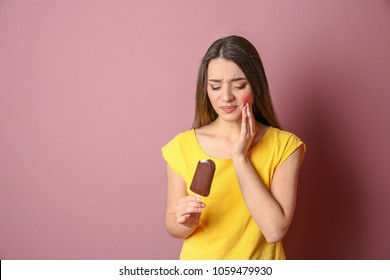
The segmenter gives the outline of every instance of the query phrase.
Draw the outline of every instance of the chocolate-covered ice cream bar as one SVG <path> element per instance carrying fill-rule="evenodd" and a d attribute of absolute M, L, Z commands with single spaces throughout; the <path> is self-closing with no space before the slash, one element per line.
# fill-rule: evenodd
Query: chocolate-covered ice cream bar
<path fill-rule="evenodd" d="M 197 194 L 205 197 L 209 195 L 210 191 L 211 185 L 215 171 L 215 162 L 210 159 L 204 159 L 206 160 L 201 160 L 198 162 L 196 170 L 190 187 L 190 190 Z"/>

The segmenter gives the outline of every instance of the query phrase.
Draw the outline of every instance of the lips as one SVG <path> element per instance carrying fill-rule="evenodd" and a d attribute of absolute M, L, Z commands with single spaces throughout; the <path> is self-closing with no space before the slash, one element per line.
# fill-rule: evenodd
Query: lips
<path fill-rule="evenodd" d="M 237 106 L 230 105 L 229 106 L 225 106 L 219 107 L 226 113 L 230 113 L 236 110 Z"/>

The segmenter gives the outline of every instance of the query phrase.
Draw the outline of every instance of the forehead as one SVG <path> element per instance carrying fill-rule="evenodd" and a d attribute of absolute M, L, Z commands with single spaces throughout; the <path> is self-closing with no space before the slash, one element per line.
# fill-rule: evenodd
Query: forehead
<path fill-rule="evenodd" d="M 231 79 L 239 77 L 245 77 L 245 75 L 241 69 L 233 61 L 222 58 L 215 58 L 210 61 L 208 67 L 207 74 L 208 72 L 208 79 L 217 79 L 221 80 L 226 79 Z"/>

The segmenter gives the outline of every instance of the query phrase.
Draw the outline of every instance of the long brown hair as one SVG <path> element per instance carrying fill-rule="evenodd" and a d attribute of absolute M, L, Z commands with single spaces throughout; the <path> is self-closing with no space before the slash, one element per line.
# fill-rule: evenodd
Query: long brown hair
<path fill-rule="evenodd" d="M 193 128 L 199 128 L 215 120 L 218 116 L 211 104 L 207 94 L 208 66 L 211 60 L 217 58 L 222 58 L 233 61 L 244 73 L 251 87 L 253 95 L 253 103 L 252 107 L 255 120 L 269 126 L 280 128 L 272 103 L 267 80 L 262 62 L 256 49 L 246 38 L 234 35 L 219 39 L 212 44 L 207 51 L 200 64 L 197 81 L 196 94 L 195 119 L 194 118 Z"/>

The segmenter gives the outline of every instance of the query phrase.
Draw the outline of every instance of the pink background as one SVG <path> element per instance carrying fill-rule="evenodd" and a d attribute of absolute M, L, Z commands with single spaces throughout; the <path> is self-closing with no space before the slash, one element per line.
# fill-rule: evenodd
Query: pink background
<path fill-rule="evenodd" d="M 166 178 L 165 165 L 160 149 L 173 135 L 190 128 L 193 119 L 195 82 L 199 61 L 211 42 L 223 35 L 236 34 L 247 37 L 258 49 L 265 65 L 275 106 L 284 128 L 297 134 L 307 143 L 308 151 L 301 175 L 296 215 L 285 242 L 288 259 L 390 259 L 390 187 L 389 119 L 390 89 L 390 2 L 385 0 L 367 1 L 271 1 L 113 1 L 0 0 L 0 259 L 177 259 L 182 241 L 169 237 L 164 227 Z"/>

